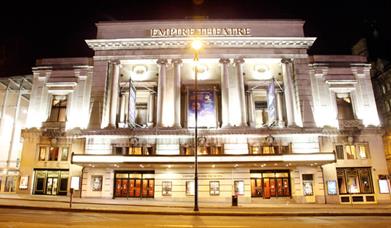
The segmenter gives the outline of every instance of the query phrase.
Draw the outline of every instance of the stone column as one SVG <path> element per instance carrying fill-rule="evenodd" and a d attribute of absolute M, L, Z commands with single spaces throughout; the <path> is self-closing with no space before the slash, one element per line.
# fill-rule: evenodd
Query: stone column
<path fill-rule="evenodd" d="M 15 145 L 14 144 L 15 139 L 16 127 L 17 126 L 20 109 L 21 100 L 22 94 L 22 89 L 24 81 L 24 79 L 20 82 L 19 87 L 17 94 L 17 98 L 15 108 L 14 116 L 13 120 L 13 125 L 11 131 L 11 135 L 8 154 L 7 159 L 7 167 L 10 167 L 11 165 L 11 159 L 12 153 L 14 149 Z"/>
<path fill-rule="evenodd" d="M 284 90 L 285 102 L 287 114 L 287 127 L 296 126 L 294 114 L 294 101 L 293 84 L 292 79 L 291 64 L 291 60 L 289 59 L 283 59 L 281 60 L 282 66 L 282 70 L 284 86 Z"/>
<path fill-rule="evenodd" d="M 236 68 L 237 84 L 238 91 L 239 97 L 239 103 L 241 115 L 240 127 L 248 126 L 247 125 L 246 104 L 244 84 L 244 79 L 243 74 L 242 65 L 244 62 L 245 61 L 241 58 L 234 60 Z"/>
<path fill-rule="evenodd" d="M 175 117 L 174 118 L 174 127 L 181 128 L 181 66 L 182 60 L 180 59 L 173 59 L 172 62 L 174 65 L 174 113 Z"/>
<path fill-rule="evenodd" d="M 147 123 L 148 127 L 153 127 L 154 123 L 154 110 L 155 96 L 155 92 L 151 91 L 148 98 L 147 111 L 148 119 Z"/>
<path fill-rule="evenodd" d="M 111 86 L 112 84 L 111 93 L 111 101 L 110 112 L 109 127 L 115 128 L 116 126 L 117 106 L 118 106 L 119 86 L 119 77 L 120 71 L 119 66 L 119 62 L 113 62 L 112 65 L 112 78 L 111 76 L 112 81 Z"/>
<path fill-rule="evenodd" d="M 124 126 L 125 128 L 125 112 L 126 108 L 125 103 L 127 102 L 125 102 L 126 100 L 125 93 L 122 93 L 120 97 L 120 110 L 119 123 L 119 127 L 123 128 Z"/>
<path fill-rule="evenodd" d="M 283 118 L 283 114 L 282 97 L 282 91 L 278 90 L 276 92 L 277 97 L 276 102 L 277 100 L 277 116 L 278 126 L 282 128 L 283 126 L 284 128 L 285 124 Z"/>
<path fill-rule="evenodd" d="M 163 103 L 165 90 L 166 76 L 167 60 L 165 59 L 159 59 L 157 62 L 160 68 L 158 82 L 157 101 L 157 119 L 156 123 L 157 127 L 163 127 L 162 123 L 163 113 Z"/>
<path fill-rule="evenodd" d="M 248 104 L 247 103 L 248 110 L 248 120 L 249 126 L 254 127 L 255 127 L 255 105 L 253 95 L 253 90 L 251 90 L 247 92 L 247 94 L 248 100 L 247 98 Z"/>
<path fill-rule="evenodd" d="M 230 126 L 229 113 L 229 76 L 228 65 L 231 61 L 228 59 L 220 59 L 221 67 L 221 109 L 222 123 L 221 127 L 228 127 Z"/>
<path fill-rule="evenodd" d="M 8 97 L 10 85 L 11 83 L 9 80 L 6 88 L 5 93 L 3 97 L 2 108 L 2 110 L 0 114 L 0 126 L 3 126 L 3 122 L 4 114 L 6 111 Z"/>

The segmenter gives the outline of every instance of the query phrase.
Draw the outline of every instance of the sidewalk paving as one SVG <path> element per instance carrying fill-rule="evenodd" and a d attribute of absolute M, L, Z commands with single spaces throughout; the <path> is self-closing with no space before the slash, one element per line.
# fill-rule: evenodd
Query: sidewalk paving
<path fill-rule="evenodd" d="M 5 208 L 31 209 L 40 210 L 49 210 L 75 212 L 119 213 L 130 214 L 180 215 L 194 215 L 217 216 L 358 216 L 391 216 L 391 204 L 338 205 L 334 204 L 239 204 L 239 206 L 232 206 L 227 203 L 219 203 L 199 202 L 200 212 L 193 212 L 193 202 L 178 202 L 164 201 L 145 199 L 141 200 L 137 199 L 113 199 L 91 198 L 74 198 L 72 204 L 72 208 L 70 208 L 69 197 L 63 196 L 43 196 L 10 194 L 0 194 L 0 207 Z"/>

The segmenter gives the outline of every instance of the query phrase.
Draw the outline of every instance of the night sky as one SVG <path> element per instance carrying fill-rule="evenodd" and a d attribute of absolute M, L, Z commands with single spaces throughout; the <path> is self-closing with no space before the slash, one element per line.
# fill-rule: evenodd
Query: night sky
<path fill-rule="evenodd" d="M 151 0 L 105 1 L 101 0 L 91 1 L 40 1 L 36 0 L 25 3 L 18 1 L 11 1 L 5 6 L 3 2 L 0 9 L 0 76 L 7 76 L 31 73 L 31 68 L 37 58 L 55 57 L 92 57 L 93 53 L 83 40 L 95 38 L 96 32 L 95 23 L 99 21 L 133 20 L 176 19 L 190 18 L 194 16 L 207 16 L 211 19 L 302 19 L 306 21 L 305 28 L 305 35 L 319 37 L 310 50 L 308 54 L 350 54 L 352 46 L 361 38 L 366 37 L 369 43 L 371 59 L 378 57 L 387 59 L 391 59 L 391 22 L 391 1 L 383 0 L 360 1 L 356 0 L 320 1 L 276 0 L 272 1 L 254 0 L 159 0 Z"/>

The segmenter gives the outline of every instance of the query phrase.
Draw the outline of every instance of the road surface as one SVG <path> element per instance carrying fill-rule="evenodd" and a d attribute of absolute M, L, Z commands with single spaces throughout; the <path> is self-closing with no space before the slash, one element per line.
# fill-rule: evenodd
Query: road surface
<path fill-rule="evenodd" d="M 341 216 L 331 217 L 262 217 L 208 216 L 181 216 L 159 215 L 148 215 L 101 213 L 79 212 L 66 212 L 20 209 L 10 209 L 0 208 L 0 227 L 37 227 L 41 228 L 48 227 L 100 227 L 104 228 L 123 227 L 145 227 L 158 228 L 162 227 L 169 228 L 173 228 L 177 227 L 182 228 L 200 227 L 223 228 L 271 227 L 297 228 L 316 227 L 345 227 L 349 228 L 370 227 L 391 227 L 391 217 L 358 216 L 350 217 Z"/>

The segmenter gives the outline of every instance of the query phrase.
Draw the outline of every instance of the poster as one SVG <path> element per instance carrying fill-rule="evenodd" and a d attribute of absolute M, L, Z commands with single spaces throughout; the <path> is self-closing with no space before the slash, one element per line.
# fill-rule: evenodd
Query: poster
<path fill-rule="evenodd" d="M 303 184 L 303 192 L 304 196 L 312 196 L 313 194 L 313 186 L 312 181 L 304 181 Z"/>
<path fill-rule="evenodd" d="M 220 185 L 219 181 L 210 181 L 210 194 L 211 196 L 215 195 L 219 195 L 220 193 Z"/>
<path fill-rule="evenodd" d="M 163 181 L 162 184 L 162 195 L 165 196 L 171 196 L 172 192 L 172 182 L 170 181 Z"/>
<path fill-rule="evenodd" d="M 186 181 L 186 195 L 191 196 L 195 194 L 195 188 L 194 181 Z"/>
<path fill-rule="evenodd" d="M 244 195 L 244 181 L 235 181 L 234 184 L 234 194 L 237 195 Z"/>
<path fill-rule="evenodd" d="M 215 128 L 216 126 L 215 100 L 214 91 L 212 90 L 199 90 L 197 94 L 197 103 L 196 100 L 196 94 L 194 90 L 189 90 L 188 95 L 188 127 L 195 127 L 195 111 L 197 105 L 198 114 L 197 123 L 198 127 L 211 128 Z"/>
<path fill-rule="evenodd" d="M 27 176 L 22 176 L 20 180 L 19 189 L 27 189 L 28 187 L 28 183 L 29 177 Z"/>
<path fill-rule="evenodd" d="M 388 180 L 386 179 L 379 179 L 379 189 L 381 194 L 385 194 L 390 193 L 389 189 Z"/>
<path fill-rule="evenodd" d="M 328 195 L 337 195 L 337 188 L 336 181 L 334 180 L 329 180 L 328 182 L 327 180 L 327 185 Z"/>
<path fill-rule="evenodd" d="M 268 125 L 270 126 L 274 124 L 276 120 L 276 99 L 275 90 L 274 79 L 269 85 L 267 91 L 267 101 L 268 119 Z"/>
<path fill-rule="evenodd" d="M 71 179 L 71 188 L 75 190 L 79 190 L 80 188 L 80 177 L 76 176 L 72 176 Z"/>
<path fill-rule="evenodd" d="M 91 180 L 92 191 L 102 191 L 102 186 L 103 176 L 93 176 L 92 175 Z"/>

